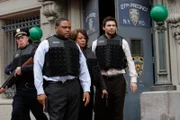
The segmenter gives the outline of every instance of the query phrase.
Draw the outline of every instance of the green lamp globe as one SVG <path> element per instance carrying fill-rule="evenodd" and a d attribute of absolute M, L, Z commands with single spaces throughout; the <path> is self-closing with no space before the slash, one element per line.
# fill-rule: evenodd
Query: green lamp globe
<path fill-rule="evenodd" d="M 166 7 L 162 5 L 158 4 L 154 6 L 153 7 L 150 12 L 150 15 L 153 20 L 157 22 L 163 22 L 167 19 L 168 15 L 168 11 Z"/>
<path fill-rule="evenodd" d="M 36 26 L 32 27 L 29 31 L 30 35 L 30 39 L 34 41 L 40 41 L 41 38 L 43 34 L 42 29 Z"/>

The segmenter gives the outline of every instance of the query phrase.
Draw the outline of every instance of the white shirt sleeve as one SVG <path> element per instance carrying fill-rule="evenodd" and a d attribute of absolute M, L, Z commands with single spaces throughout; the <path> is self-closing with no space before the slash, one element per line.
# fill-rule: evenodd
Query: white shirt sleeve
<path fill-rule="evenodd" d="M 131 82 L 137 82 L 137 73 L 135 67 L 134 61 L 132 60 L 131 51 L 130 53 L 130 48 L 126 40 L 123 39 L 122 46 L 125 53 L 127 59 L 129 72 L 129 76 L 131 77 Z"/>
<path fill-rule="evenodd" d="M 80 64 L 80 72 L 79 77 L 80 83 L 82 87 L 84 92 L 90 92 L 91 80 L 89 72 L 87 67 L 86 60 L 86 59 L 80 48 L 78 44 L 76 45 L 78 46 L 80 53 L 80 62 L 79 60 Z"/>
<path fill-rule="evenodd" d="M 45 40 L 41 42 L 38 47 L 35 53 L 34 58 L 34 69 L 33 67 L 34 71 L 33 69 L 34 73 L 34 83 L 37 90 L 37 94 L 40 95 L 40 94 L 44 94 L 43 83 L 43 76 L 42 71 L 44 63 L 45 55 L 49 48 L 49 45 L 47 40 Z"/>
<path fill-rule="evenodd" d="M 97 44 L 97 40 L 95 40 L 94 42 L 93 40 L 92 46 L 92 50 L 94 53 L 95 55 L 95 51 Z"/>

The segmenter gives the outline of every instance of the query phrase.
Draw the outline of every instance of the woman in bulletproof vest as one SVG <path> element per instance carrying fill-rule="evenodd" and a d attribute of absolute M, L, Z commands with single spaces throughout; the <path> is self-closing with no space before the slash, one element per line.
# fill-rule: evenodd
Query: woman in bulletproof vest
<path fill-rule="evenodd" d="M 71 32 L 71 39 L 75 41 L 80 47 L 84 54 L 86 58 L 89 72 L 91 77 L 91 86 L 90 101 L 88 105 L 89 106 L 84 106 L 84 102 L 82 100 L 80 108 L 79 120 L 92 120 L 93 110 L 93 105 L 94 91 L 93 86 L 97 87 L 96 88 L 96 92 L 101 92 L 102 94 L 102 99 L 106 100 L 107 99 L 107 95 L 106 86 L 104 82 L 103 78 L 101 74 L 99 66 L 95 55 L 90 48 L 87 47 L 88 37 L 86 31 L 83 29 L 76 29 Z M 80 93 L 83 94 L 83 93 L 84 92 Z"/>

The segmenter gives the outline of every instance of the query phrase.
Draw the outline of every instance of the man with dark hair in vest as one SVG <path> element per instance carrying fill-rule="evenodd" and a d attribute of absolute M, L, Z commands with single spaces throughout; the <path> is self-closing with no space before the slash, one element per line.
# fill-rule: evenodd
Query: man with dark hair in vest
<path fill-rule="evenodd" d="M 136 72 L 134 63 L 132 59 L 129 46 L 126 40 L 124 39 L 116 33 L 117 26 L 117 22 L 115 18 L 108 16 L 110 17 L 106 17 L 103 21 L 102 27 L 105 32 L 105 34 L 101 36 L 96 40 L 92 43 L 92 49 L 96 55 L 101 69 L 101 74 L 102 74 L 106 84 L 108 93 L 108 104 L 105 105 L 105 101 L 99 97 L 97 96 L 101 96 L 101 92 L 100 91 L 96 91 L 95 110 L 95 120 L 123 120 L 123 113 L 124 101 L 126 89 L 126 81 L 123 75 L 125 72 L 124 68 L 128 67 L 129 69 L 129 74 L 131 78 L 131 81 L 130 86 L 133 94 L 134 93 L 135 93 L 137 89 L 137 74 Z"/>

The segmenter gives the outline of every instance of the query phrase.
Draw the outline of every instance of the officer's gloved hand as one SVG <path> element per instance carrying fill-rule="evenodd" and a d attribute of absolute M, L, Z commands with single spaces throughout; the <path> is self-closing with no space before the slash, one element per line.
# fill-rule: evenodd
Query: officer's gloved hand
<path fill-rule="evenodd" d="M 14 73 L 15 78 L 16 76 L 17 75 L 22 75 L 21 67 L 17 67 Z"/>
<path fill-rule="evenodd" d="M 8 68 L 5 69 L 5 74 L 8 75 L 12 74 L 11 73 L 10 69 Z"/>
<path fill-rule="evenodd" d="M 5 88 L 3 87 L 0 88 L 0 94 L 4 93 L 8 88 L 7 85 Z"/>

